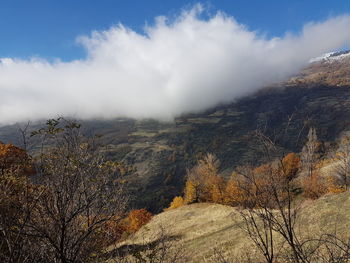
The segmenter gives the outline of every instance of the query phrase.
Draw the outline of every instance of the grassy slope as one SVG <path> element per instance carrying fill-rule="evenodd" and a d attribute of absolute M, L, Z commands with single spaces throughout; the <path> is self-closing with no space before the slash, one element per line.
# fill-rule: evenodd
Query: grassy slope
<path fill-rule="evenodd" d="M 130 239 L 122 244 L 139 244 L 150 241 L 154 238 L 160 227 L 164 227 L 168 235 L 180 237 L 188 254 L 192 256 L 192 262 L 204 262 L 204 258 L 209 259 L 213 254 L 213 248 L 222 249 L 227 256 L 234 257 L 243 252 L 255 253 L 253 247 L 245 232 L 241 228 L 243 224 L 238 211 L 234 208 L 216 204 L 204 204 L 194 204 L 167 211 L 157 215 L 146 225 Z M 305 236 L 310 236 L 314 233 L 334 233 L 336 228 L 337 233 L 349 237 L 348 231 L 350 226 L 350 191 L 341 194 L 325 196 L 315 201 L 308 200 L 303 203 L 301 212 L 297 226 L 298 231 Z"/>

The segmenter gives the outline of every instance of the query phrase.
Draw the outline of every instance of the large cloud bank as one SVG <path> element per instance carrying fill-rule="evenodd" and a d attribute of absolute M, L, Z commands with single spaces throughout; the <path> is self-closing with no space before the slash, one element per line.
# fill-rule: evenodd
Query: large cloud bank
<path fill-rule="evenodd" d="M 287 34 L 283 37 L 269 39 L 247 29 L 232 18 L 220 12 L 206 19 L 200 17 L 201 7 L 197 6 L 186 11 L 170 22 L 164 17 L 157 18 L 154 25 L 146 28 L 143 35 L 121 25 L 116 26 L 101 32 L 93 32 L 90 36 L 80 37 L 79 41 L 88 52 L 85 59 L 68 62 L 49 62 L 41 59 L 21 60 L 9 58 L 2 58 L 0 64 L 0 125 L 22 121 L 45 119 L 60 116 L 70 116 L 82 119 L 124 117 L 170 119 L 183 113 L 200 111 L 220 103 L 228 102 L 250 93 L 263 86 L 286 78 L 307 64 L 310 59 L 323 53 L 335 50 L 350 44 L 350 15 L 331 18 L 323 22 L 306 24 L 299 34 Z"/>

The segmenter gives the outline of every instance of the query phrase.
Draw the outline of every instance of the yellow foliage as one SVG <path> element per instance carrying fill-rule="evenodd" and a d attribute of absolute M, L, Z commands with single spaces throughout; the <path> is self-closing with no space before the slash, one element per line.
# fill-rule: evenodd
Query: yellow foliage
<path fill-rule="evenodd" d="M 174 209 L 182 206 L 186 204 L 184 198 L 180 196 L 177 196 L 173 198 L 173 200 L 170 205 L 169 208 L 165 209 L 167 210 Z"/>
<path fill-rule="evenodd" d="M 223 179 L 218 175 L 219 166 L 220 164 L 218 160 L 215 156 L 211 154 L 207 154 L 204 158 L 198 161 L 198 164 L 188 171 L 188 177 L 185 188 L 185 203 L 202 202 L 213 202 L 222 203 L 224 197 L 225 183 Z"/>
<path fill-rule="evenodd" d="M 225 190 L 224 184 L 225 184 L 223 179 L 219 176 L 215 175 L 217 176 L 212 176 L 207 180 L 206 185 L 207 188 L 210 196 L 207 201 L 210 201 L 216 203 L 223 203 L 224 197 L 224 188 Z"/>
<path fill-rule="evenodd" d="M 195 202 L 198 202 L 199 196 L 198 197 L 198 192 L 199 184 L 194 182 L 190 180 L 187 180 L 186 183 L 185 187 L 184 196 L 185 203 L 189 203 L 188 204 Z"/>
<path fill-rule="evenodd" d="M 184 199 L 185 203 L 202 202 L 209 202 L 222 203 L 224 202 L 225 182 L 221 176 L 215 175 L 210 176 L 206 176 L 202 178 L 197 182 L 191 180 L 187 180 L 186 182 L 184 194 Z"/>
<path fill-rule="evenodd" d="M 327 188 L 328 186 L 327 191 L 329 193 L 338 194 L 344 192 L 345 190 L 344 188 L 338 185 L 336 185 L 334 177 L 330 176 L 331 177 L 327 177 Z"/>

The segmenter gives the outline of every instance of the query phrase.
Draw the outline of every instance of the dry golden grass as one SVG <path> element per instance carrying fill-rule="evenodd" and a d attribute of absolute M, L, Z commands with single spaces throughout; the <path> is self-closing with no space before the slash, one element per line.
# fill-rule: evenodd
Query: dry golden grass
<path fill-rule="evenodd" d="M 163 227 L 166 231 L 167 235 L 178 237 L 183 246 L 184 251 L 191 257 L 191 262 L 214 262 L 213 257 L 213 249 L 221 250 L 227 257 L 236 258 L 248 251 L 251 254 L 256 253 L 254 247 L 246 234 L 242 228 L 244 225 L 238 210 L 239 209 L 216 204 L 201 203 L 184 206 L 164 212 L 155 216 L 148 224 L 143 227 L 133 236 L 119 245 L 132 244 L 143 244 L 154 241 L 157 232 Z M 322 233 L 336 233 L 345 237 L 349 237 L 350 221 L 350 191 L 345 193 L 334 195 L 327 195 L 315 201 L 307 200 L 302 203 L 300 215 L 297 225 L 297 230 L 301 237 L 310 237 Z"/>
<path fill-rule="evenodd" d="M 203 258 L 209 258 L 212 254 L 212 248 L 217 247 L 225 247 L 225 253 L 234 248 L 234 250 L 239 250 L 243 248 L 249 240 L 241 229 L 242 223 L 238 211 L 234 208 L 217 204 L 200 203 L 185 206 L 167 211 L 153 217 L 151 221 L 137 232 L 133 237 L 119 245 L 132 244 L 142 244 L 154 241 L 157 232 L 163 227 L 166 231 L 167 235 L 179 237 L 187 253 L 191 255 L 192 262 L 203 262 Z"/>

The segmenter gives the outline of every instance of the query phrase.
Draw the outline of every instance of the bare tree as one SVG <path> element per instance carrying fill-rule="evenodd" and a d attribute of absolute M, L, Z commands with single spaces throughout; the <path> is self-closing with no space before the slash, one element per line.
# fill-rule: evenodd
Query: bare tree
<path fill-rule="evenodd" d="M 350 173 L 350 136 L 346 136 L 341 139 L 338 151 L 337 150 L 336 157 L 337 162 L 335 165 L 335 172 L 340 178 L 342 182 L 342 184 L 345 188 L 346 190 L 348 189 Z"/>
<path fill-rule="evenodd" d="M 276 236 L 281 237 L 288 246 L 293 262 L 308 263 L 308 256 L 300 239 L 295 231 L 295 226 L 299 212 L 299 208 L 294 201 L 294 186 L 290 176 L 287 173 L 284 160 L 286 154 L 280 151 L 273 141 L 267 136 L 257 130 L 255 136 L 257 142 L 263 146 L 265 158 L 270 162 L 257 169 L 246 167 L 243 169 L 238 169 L 238 173 L 244 178 L 244 182 L 240 186 L 249 200 L 244 210 L 241 211 L 241 215 L 245 223 L 245 230 L 250 238 L 259 250 L 264 258 L 269 263 L 275 262 L 282 247 L 277 247 Z M 307 162 L 313 161 L 313 154 L 316 150 L 315 146 L 317 141 L 315 131 L 311 130 L 308 135 L 309 140 L 305 149 L 309 152 Z M 311 163 L 309 167 L 313 167 Z"/>
<path fill-rule="evenodd" d="M 34 244 L 35 240 L 26 234 L 26 225 L 31 217 L 33 208 L 37 203 L 37 199 L 40 194 L 31 183 L 29 177 L 33 171 L 32 159 L 27 155 L 25 151 L 10 144 L 0 144 L 0 262 L 35 262 L 37 258 L 36 252 Z M 36 195 L 32 194 L 36 191 Z"/>
<path fill-rule="evenodd" d="M 118 220 L 123 214 L 126 203 L 126 199 L 115 164 L 111 162 L 106 162 L 101 154 L 94 138 L 89 139 L 83 136 L 79 125 L 72 121 L 58 119 L 60 120 L 49 120 L 46 127 L 37 131 L 33 132 L 33 136 L 42 138 L 41 151 L 36 161 L 35 181 L 26 176 L 32 165 L 32 161 L 25 152 L 17 148 L 3 160 L 0 153 L 0 191 L 0 262 L 58 262 L 62 263 L 91 262 L 92 259 L 97 260 L 98 254 L 106 244 L 106 239 L 104 235 L 111 220 Z M 22 131 L 25 138 L 27 128 Z"/>
<path fill-rule="evenodd" d="M 340 237 L 335 233 L 326 232 L 319 236 L 309 237 L 302 237 L 297 231 L 297 224 L 301 211 L 300 206 L 295 199 L 295 187 L 292 178 L 288 175 L 284 160 L 284 152 L 280 157 L 259 169 L 253 169 L 249 167 L 237 171 L 246 180 L 240 185 L 248 197 L 248 200 L 252 199 L 241 213 L 243 219 L 245 223 L 245 230 L 255 245 L 264 257 L 266 262 L 290 262 L 305 263 L 322 262 L 326 263 L 345 262 L 350 262 L 349 240 Z M 304 156 L 304 165 L 308 174 L 312 175 L 317 158 L 317 151 L 318 145 L 316 133 L 314 129 L 310 129 L 307 143 L 303 150 Z M 273 147 L 271 139 L 263 142 L 267 154 L 274 156 L 279 155 L 271 152 L 278 147 Z M 274 159 L 272 157 L 268 157 L 269 161 Z M 263 141 L 265 136 L 260 136 Z"/>
<path fill-rule="evenodd" d="M 126 200 L 113 163 L 106 162 L 99 152 L 94 140 L 87 139 L 81 134 L 80 125 L 71 121 L 63 120 L 63 124 L 57 120 L 49 120 L 46 128 L 33 134 L 45 137 L 38 165 L 38 174 L 41 187 L 43 191 L 34 210 L 31 218 L 26 227 L 29 235 L 37 236 L 40 243 L 43 259 L 64 263 L 86 262 L 91 256 L 92 252 L 96 253 L 104 245 L 97 242 L 104 240 L 98 235 L 103 233 L 103 228 L 110 219 L 121 216 L 125 208 Z"/>
<path fill-rule="evenodd" d="M 309 129 L 309 132 L 307 137 L 307 141 L 303 148 L 302 149 L 301 159 L 303 168 L 307 175 L 307 176 L 311 176 L 312 175 L 315 168 L 317 157 L 318 159 L 317 151 L 319 147 L 319 143 L 317 138 L 316 129 L 312 127 L 312 128 Z"/>

